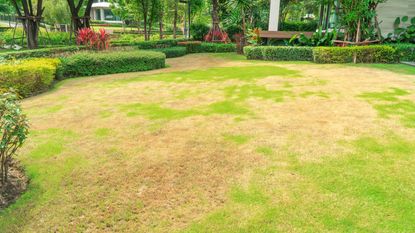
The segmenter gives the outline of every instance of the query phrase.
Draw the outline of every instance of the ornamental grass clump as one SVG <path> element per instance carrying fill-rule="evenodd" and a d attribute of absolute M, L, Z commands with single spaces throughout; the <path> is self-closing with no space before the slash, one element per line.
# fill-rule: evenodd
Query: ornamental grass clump
<path fill-rule="evenodd" d="M 28 127 L 29 129 L 28 121 L 26 117 L 23 113 L 20 106 L 18 101 L 18 97 L 13 91 L 2 94 L 0 97 L 0 128 L 1 132 L 0 151 L 0 175 L 1 183 L 4 184 L 8 179 L 8 172 L 11 162 L 13 158 L 16 154 L 17 149 L 21 147 L 26 139 L 28 134 Z"/>

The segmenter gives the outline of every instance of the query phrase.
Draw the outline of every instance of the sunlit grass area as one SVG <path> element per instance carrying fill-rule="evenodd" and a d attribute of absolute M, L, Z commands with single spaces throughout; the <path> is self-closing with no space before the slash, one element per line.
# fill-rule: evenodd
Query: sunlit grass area
<path fill-rule="evenodd" d="M 0 232 L 415 232 L 415 68 L 402 65 L 323 65 L 304 63 L 246 61 L 243 56 L 227 54 L 196 54 L 168 60 L 169 68 L 147 72 L 72 79 L 59 83 L 53 91 L 23 101 L 23 107 L 31 122 L 31 133 L 18 158 L 31 180 L 27 192 L 15 203 L 0 213 Z"/>

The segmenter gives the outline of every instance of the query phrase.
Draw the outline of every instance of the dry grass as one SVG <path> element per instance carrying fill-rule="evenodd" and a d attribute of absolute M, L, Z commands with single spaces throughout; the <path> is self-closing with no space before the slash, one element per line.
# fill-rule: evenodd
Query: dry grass
<path fill-rule="evenodd" d="M 22 232 L 167 232 L 180 231 L 203 232 L 306 232 L 367 231 L 371 232 L 406 231 L 415 227 L 408 222 L 415 217 L 413 213 L 405 216 L 397 208 L 370 201 L 371 195 L 356 196 L 347 188 L 356 186 L 356 192 L 365 185 L 338 180 L 330 180 L 336 172 L 351 166 L 351 180 L 359 178 L 362 171 L 354 167 L 355 160 L 344 162 L 362 153 L 370 160 L 384 156 L 406 172 L 401 177 L 382 163 L 367 166 L 367 173 L 380 171 L 396 176 L 393 180 L 403 185 L 415 180 L 410 171 L 415 166 L 405 163 L 412 160 L 405 155 L 414 151 L 404 143 L 415 141 L 415 130 L 400 121 L 401 114 L 387 118 L 381 117 L 373 102 L 358 96 L 364 93 L 382 92 L 394 88 L 407 90 L 410 94 L 399 98 L 415 102 L 414 76 L 367 67 L 259 62 L 251 62 L 208 55 L 193 55 L 169 60 L 169 68 L 155 71 L 67 80 L 54 91 L 25 100 L 23 105 L 31 120 L 33 135 L 21 152 L 21 159 L 33 180 L 25 197 L 0 216 L 0 230 Z M 381 201 L 405 205 L 411 211 L 415 203 L 408 198 L 415 196 L 414 187 L 405 187 L 406 196 L 396 200 L 387 194 Z M 377 143 L 365 147 L 368 138 L 384 140 L 385 150 L 381 153 L 371 151 Z M 262 73 L 246 74 L 246 67 L 259 67 L 264 67 Z M 378 181 L 381 188 L 385 184 L 375 176 L 370 182 Z M 398 151 L 393 149 L 394 144 L 405 147 Z M 364 204 L 370 209 L 360 209 Z M 388 153 L 399 156 L 390 158 Z M 330 184 L 337 189 L 329 190 Z"/>

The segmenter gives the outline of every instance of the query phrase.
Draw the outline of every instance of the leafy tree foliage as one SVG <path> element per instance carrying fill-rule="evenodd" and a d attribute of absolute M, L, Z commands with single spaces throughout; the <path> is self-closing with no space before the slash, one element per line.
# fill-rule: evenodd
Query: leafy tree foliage
<path fill-rule="evenodd" d="M 3 184 L 7 181 L 8 177 L 8 170 L 13 157 L 15 154 L 18 148 L 22 146 L 28 134 L 28 130 L 29 126 L 26 117 L 22 112 L 20 105 L 19 106 L 17 95 L 13 93 L 8 92 L 0 96 L 0 129 L 2 134 L 0 144 L 0 179 Z"/>

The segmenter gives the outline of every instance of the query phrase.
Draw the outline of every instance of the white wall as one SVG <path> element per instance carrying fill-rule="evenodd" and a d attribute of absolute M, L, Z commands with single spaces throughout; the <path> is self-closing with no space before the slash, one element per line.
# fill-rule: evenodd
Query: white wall
<path fill-rule="evenodd" d="M 268 31 L 278 31 L 279 23 L 280 5 L 280 0 L 270 0 L 270 11 L 269 24 Z"/>
<path fill-rule="evenodd" d="M 393 31 L 393 24 L 397 16 L 398 17 L 407 16 L 411 17 L 415 17 L 415 0 L 387 0 L 387 2 L 383 3 L 378 6 L 378 18 L 380 23 L 381 21 L 380 27 L 384 36 Z"/>

